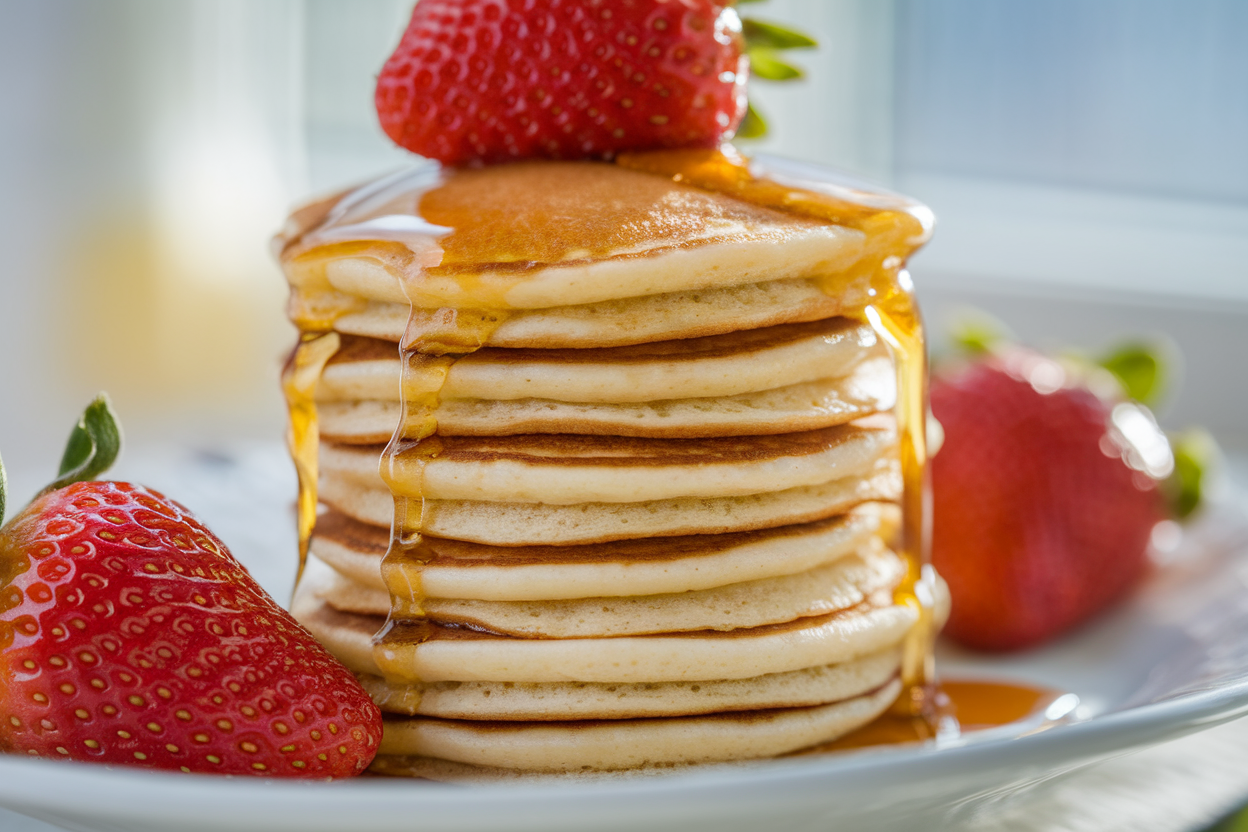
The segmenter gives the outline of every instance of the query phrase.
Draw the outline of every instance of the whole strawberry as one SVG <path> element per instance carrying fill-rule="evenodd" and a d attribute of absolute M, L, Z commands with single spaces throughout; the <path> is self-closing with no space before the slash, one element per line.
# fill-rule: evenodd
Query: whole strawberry
<path fill-rule="evenodd" d="M 933 502 L 932 563 L 949 584 L 954 606 L 944 633 L 974 648 L 1004 650 L 1035 645 L 1084 621 L 1125 593 L 1146 570 L 1146 550 L 1154 525 L 1165 516 L 1157 481 L 1173 466 L 1168 445 L 1147 411 L 1130 402 L 1102 400 L 1055 361 L 1022 348 L 1008 348 L 932 378 L 931 408 L 944 430 L 945 441 L 931 463 Z"/>
<path fill-rule="evenodd" d="M 259 587 L 223 544 L 181 505 L 141 486 L 115 482 L 64 482 L 97 474 L 115 458 L 119 436 L 105 399 L 94 402 L 73 434 L 60 479 L 0 530 L 0 749 L 32 755 L 198 772 L 322 778 L 356 775 L 369 765 L 381 738 L 381 715 L 353 677 Z"/>
<path fill-rule="evenodd" d="M 401 147 L 448 164 L 536 157 L 567 158 L 605 157 L 624 149 L 639 150 L 691 146 L 712 147 L 737 127 L 746 112 L 745 84 L 748 67 L 737 14 L 722 0 L 420 0 L 397 49 L 382 69 L 376 88 L 376 105 L 383 130 Z"/>

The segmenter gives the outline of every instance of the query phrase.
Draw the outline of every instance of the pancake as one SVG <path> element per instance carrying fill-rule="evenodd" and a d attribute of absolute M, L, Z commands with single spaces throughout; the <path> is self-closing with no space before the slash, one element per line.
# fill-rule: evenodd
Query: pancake
<path fill-rule="evenodd" d="M 724 713 L 701 716 L 649 719 L 527 723 L 450 720 L 422 717 L 386 720 L 379 756 L 428 757 L 476 765 L 544 772 L 574 772 L 586 769 L 607 771 L 679 764 L 696 764 L 775 756 L 835 739 L 878 717 L 897 697 L 902 684 L 895 678 L 870 693 L 834 703 L 812 707 Z"/>
<path fill-rule="evenodd" d="M 745 630 L 579 639 L 531 639 L 500 636 L 464 629 L 420 625 L 421 642 L 408 641 L 402 624 L 389 631 L 388 638 L 374 651 L 372 637 L 385 626 L 384 618 L 337 612 L 308 589 L 301 592 L 292 606 L 296 618 L 352 671 L 383 676 L 395 683 L 473 681 L 636 683 L 741 679 L 848 661 L 899 644 L 918 616 L 912 608 L 893 605 L 889 591 L 881 592 L 860 606 L 833 614 Z"/>
<path fill-rule="evenodd" d="M 844 425 L 812 431 L 771 436 L 694 439 L 664 439 L 538 434 L 507 437 L 447 437 L 440 440 L 436 456 L 400 454 L 387 460 L 380 475 L 377 470 L 381 447 L 322 444 L 320 466 L 326 480 L 348 481 L 370 489 L 386 485 L 394 494 L 442 501 L 530 502 L 551 505 L 571 505 L 595 502 L 646 502 L 688 497 L 740 496 L 820 484 L 870 471 L 877 463 L 894 455 L 896 436 L 891 428 Z"/>
<path fill-rule="evenodd" d="M 541 399 L 499 400 L 443 400 L 433 413 L 440 436 L 500 436 L 530 433 L 565 433 L 663 438 L 694 438 L 799 432 L 837 425 L 892 408 L 895 397 L 895 373 L 888 357 L 881 356 L 864 360 L 845 377 L 818 380 L 767 391 L 724 397 L 623 404 L 580 404 Z M 352 444 L 382 443 L 389 440 L 402 415 L 398 401 L 361 400 L 324 402 L 318 408 L 321 438 L 328 442 Z"/>
<path fill-rule="evenodd" d="M 423 531 L 429 535 L 498 546 L 563 545 L 597 543 L 646 537 L 662 537 L 747 531 L 821 520 L 838 515 L 868 501 L 897 501 L 901 493 L 900 467 L 894 459 L 879 461 L 866 470 L 825 484 L 735 497 L 692 497 L 629 503 L 584 503 L 568 505 L 425 499 L 423 509 Z M 393 497 L 388 489 L 368 487 L 353 479 L 324 475 L 320 484 L 321 502 L 358 521 L 388 528 L 393 516 Z"/>
<path fill-rule="evenodd" d="M 889 681 L 898 671 L 901 655 L 900 646 L 896 646 L 847 662 L 739 680 L 621 684 L 555 682 L 551 683 L 455 682 L 394 686 L 378 676 L 362 675 L 359 680 L 385 713 L 499 721 L 553 721 L 573 719 L 622 719 L 687 715 L 791 707 L 805 707 L 843 700 L 872 690 Z"/>
<path fill-rule="evenodd" d="M 897 506 L 870 502 L 829 520 L 756 532 L 670 538 L 648 538 L 578 546 L 498 547 L 426 536 L 425 542 L 434 556 L 419 569 L 419 582 L 426 597 L 506 601 L 545 600 L 597 597 L 621 597 L 691 591 L 801 572 L 823 565 L 857 551 L 875 535 L 890 539 L 899 521 Z M 389 531 L 355 521 L 338 512 L 328 512 L 318 520 L 311 553 L 357 584 L 380 592 L 387 589 L 381 574 L 381 560 L 389 545 Z"/>
<path fill-rule="evenodd" d="M 396 575 L 388 592 L 357 584 L 336 573 L 316 594 L 336 610 L 384 616 L 393 608 L 408 613 L 418 605 L 429 621 L 477 628 L 495 633 L 526 638 L 582 638 L 751 628 L 833 613 L 859 605 L 879 589 L 895 587 L 904 573 L 903 562 L 877 542 L 834 562 L 798 573 L 688 592 L 626 597 L 617 596 L 568 600 L 490 601 L 412 597 L 411 583 Z"/>
<path fill-rule="evenodd" d="M 521 350 L 483 349 L 458 359 L 444 376 L 435 377 L 440 399 L 546 399 L 569 402 L 625 403 L 741 395 L 848 374 L 878 342 L 869 325 L 838 318 L 699 338 L 604 349 Z M 400 363 L 394 343 L 346 336 L 341 349 L 328 363 L 317 388 L 319 402 L 399 399 Z"/>
<path fill-rule="evenodd" d="M 830 294 L 819 279 L 793 278 L 765 282 L 620 299 L 598 303 L 511 312 L 487 338 L 486 346 L 509 348 L 601 348 L 714 335 L 749 329 L 832 318 L 863 307 L 867 301 L 868 283 L 847 285 L 839 294 Z M 365 301 L 355 310 L 338 316 L 332 326 L 339 332 L 396 342 L 401 340 L 409 319 L 409 305 L 405 302 Z"/>
<path fill-rule="evenodd" d="M 865 235 L 859 231 L 795 216 L 608 163 L 524 162 L 444 175 L 426 170 L 410 171 L 379 182 L 339 202 L 329 213 L 327 225 L 283 242 L 282 263 L 293 288 L 302 293 L 333 290 L 345 296 L 435 308 L 528 309 L 558 307 L 721 286 L 844 273 L 864 252 Z M 361 240 L 394 241 L 389 247 L 373 242 L 357 254 L 334 245 Z M 402 285 L 403 273 L 419 273 L 422 280 Z"/>

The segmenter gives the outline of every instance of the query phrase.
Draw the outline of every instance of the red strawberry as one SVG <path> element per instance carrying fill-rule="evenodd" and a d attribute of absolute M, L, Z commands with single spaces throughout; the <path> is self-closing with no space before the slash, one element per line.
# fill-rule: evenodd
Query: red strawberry
<path fill-rule="evenodd" d="M 65 758 L 198 772 L 323 778 L 356 775 L 369 765 L 381 739 L 381 715 L 353 676 L 266 594 L 216 537 L 180 505 L 140 486 L 114 482 L 81 482 L 44 493 L 0 530 L 0 748 L 42 757 Z"/>
<path fill-rule="evenodd" d="M 1123 595 L 1146 571 L 1145 551 L 1154 525 L 1164 516 L 1156 476 L 1164 476 L 1171 459 L 1168 446 L 1145 409 L 1127 402 L 1107 403 L 1085 387 L 1069 380 L 1063 366 L 1036 353 L 1014 349 L 967 364 L 957 371 L 932 379 L 931 406 L 945 433 L 945 442 L 931 464 L 934 511 L 932 562 L 949 584 L 954 606 L 945 633 L 974 648 L 1006 650 L 1034 645 L 1077 625 Z"/>
<path fill-rule="evenodd" d="M 415 8 L 408 28 L 377 80 L 376 105 L 383 129 L 398 145 L 444 163 L 495 162 L 538 156 L 556 158 L 606 157 L 618 151 L 693 146 L 712 147 L 737 127 L 746 111 L 745 82 L 748 71 L 737 15 L 724 0 L 421 0 Z"/>

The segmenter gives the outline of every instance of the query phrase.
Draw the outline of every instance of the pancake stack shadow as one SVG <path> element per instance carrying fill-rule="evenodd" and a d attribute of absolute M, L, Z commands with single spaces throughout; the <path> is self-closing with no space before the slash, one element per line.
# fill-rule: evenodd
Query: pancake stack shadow
<path fill-rule="evenodd" d="M 480 309 L 475 297 L 428 299 L 366 248 L 302 245 L 317 255 L 340 344 L 318 380 L 320 509 L 293 612 L 358 675 L 386 714 L 386 734 L 374 772 L 460 781 L 648 771 L 782 755 L 834 739 L 874 719 L 898 697 L 902 641 L 917 619 L 913 608 L 893 602 L 906 565 L 890 546 L 900 523 L 894 362 L 869 325 L 859 318 L 865 284 L 851 277 L 854 239 L 841 229 L 821 237 L 817 224 L 609 165 L 516 165 L 472 174 L 521 179 L 490 183 L 489 212 L 530 211 L 553 170 L 582 177 L 572 190 L 623 188 L 612 208 L 623 226 L 637 213 L 673 212 L 675 220 L 631 245 L 574 258 L 586 278 L 498 317 L 483 348 L 457 358 L 436 387 L 436 452 L 420 459 L 385 458 L 385 446 L 403 420 L 400 347 L 413 303 L 418 317 L 439 308 Z M 388 551 L 396 495 L 419 501 L 423 543 L 419 559 Z M 530 284 L 567 266 L 532 255 L 519 279 Z M 337 239 L 370 240 L 367 214 L 338 222 Z M 425 215 L 444 183 L 411 195 L 410 213 Z M 316 292 L 288 257 L 287 270 L 298 295 Z M 479 263 L 446 278 L 464 287 L 487 267 Z M 525 206 L 508 206 L 508 185 L 525 192 Z M 452 254 L 459 226 L 438 244 Z"/>

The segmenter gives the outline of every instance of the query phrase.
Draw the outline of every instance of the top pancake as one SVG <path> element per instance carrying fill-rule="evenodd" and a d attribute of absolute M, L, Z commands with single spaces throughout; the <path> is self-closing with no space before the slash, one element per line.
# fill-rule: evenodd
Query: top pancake
<path fill-rule="evenodd" d="M 526 162 L 474 170 L 434 171 L 423 167 L 382 181 L 337 203 L 321 225 L 287 243 L 283 257 L 291 282 L 299 288 L 324 280 L 338 292 L 374 300 L 411 303 L 423 307 L 526 309 L 573 305 L 687 290 L 843 272 L 861 256 L 866 236 L 860 231 L 796 216 L 607 163 Z"/>
<path fill-rule="evenodd" d="M 890 422 L 874 427 L 852 424 L 798 433 L 752 437 L 722 437 L 707 439 L 638 439 L 626 437 L 533 434 L 507 437 L 441 437 L 436 457 L 423 452 L 421 445 L 387 458 L 378 472 L 379 449 L 373 446 L 322 446 L 320 463 L 324 476 L 376 489 L 384 482 L 395 495 L 443 500 L 473 500 L 571 505 L 593 502 L 641 502 L 687 497 L 719 497 L 757 494 L 820 484 L 847 477 L 864 475 L 894 454 L 896 434 Z"/>

